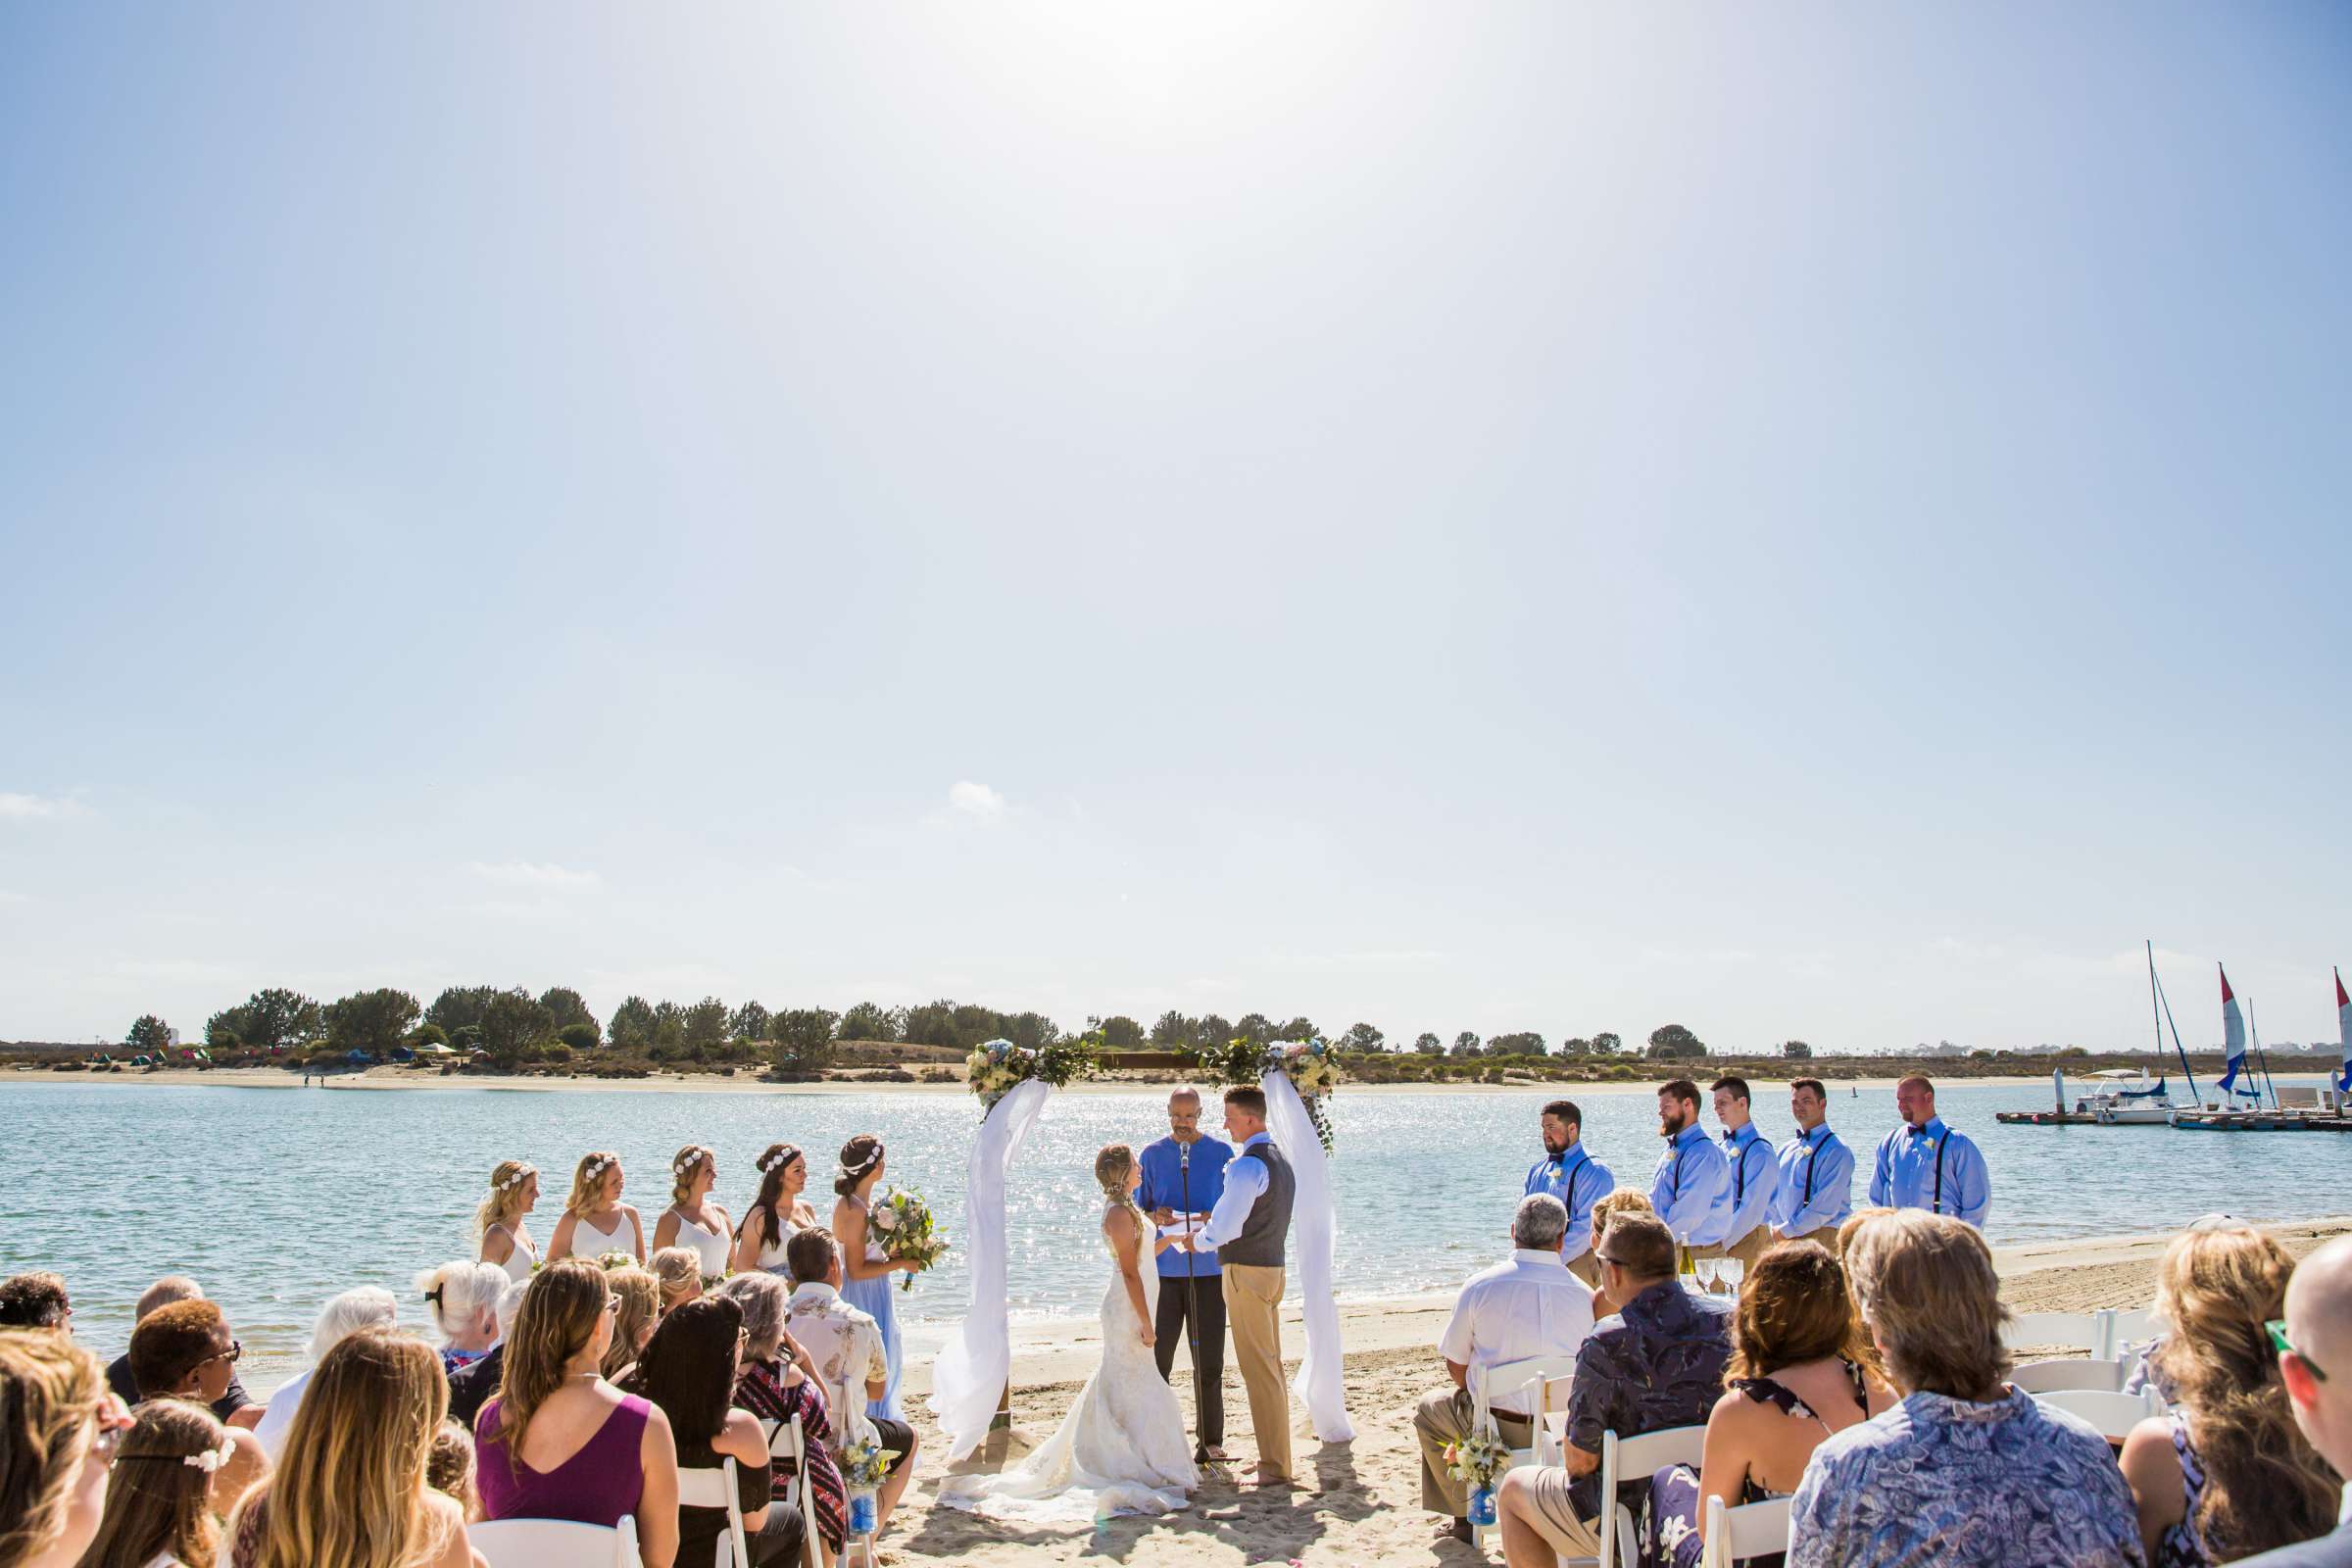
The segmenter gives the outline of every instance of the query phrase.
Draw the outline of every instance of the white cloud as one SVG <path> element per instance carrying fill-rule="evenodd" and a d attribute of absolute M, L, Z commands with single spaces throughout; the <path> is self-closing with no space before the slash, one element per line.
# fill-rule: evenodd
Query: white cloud
<path fill-rule="evenodd" d="M 532 888 L 548 891 L 591 891 L 601 886 L 601 877 L 595 871 L 574 869 L 556 864 L 514 860 L 492 863 L 476 861 L 467 864 L 469 873 L 483 880 L 505 886 Z"/>
<path fill-rule="evenodd" d="M 76 801 L 67 798 L 45 797 L 22 793 L 0 792 L 0 819 L 24 820 L 64 818 L 83 815 L 86 809 Z"/>
<path fill-rule="evenodd" d="M 999 792 L 983 783 L 964 780 L 956 783 L 949 792 L 949 803 L 954 809 L 980 818 L 992 818 L 1002 815 L 1006 808 L 1005 798 Z"/>

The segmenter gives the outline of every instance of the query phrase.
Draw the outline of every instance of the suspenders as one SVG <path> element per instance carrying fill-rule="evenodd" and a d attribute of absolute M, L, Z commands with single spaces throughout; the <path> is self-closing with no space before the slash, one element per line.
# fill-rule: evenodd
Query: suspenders
<path fill-rule="evenodd" d="M 1806 1176 L 1799 1210 L 1809 1205 L 1814 1186 L 1815 1174 L 1821 1150 L 1831 1141 L 1834 1135 L 1825 1133 L 1825 1137 L 1820 1145 L 1811 1146 L 1812 1152 L 1806 1161 Z"/>
<path fill-rule="evenodd" d="M 1947 1125 L 1946 1133 L 1936 1141 L 1931 1212 L 1940 1214 L 1940 1209 L 1944 1151 L 1951 1135 Z M 1890 1148 L 1887 1152 L 1887 1161 L 1891 1197 L 1891 1182 L 1893 1163 L 1893 1152 Z M 1889 1134 L 1887 1142 L 1890 1146 L 1903 1129 L 1898 1128 L 1895 1133 Z M 1810 1190 L 1810 1171 L 1808 1171 L 1808 1195 Z"/>

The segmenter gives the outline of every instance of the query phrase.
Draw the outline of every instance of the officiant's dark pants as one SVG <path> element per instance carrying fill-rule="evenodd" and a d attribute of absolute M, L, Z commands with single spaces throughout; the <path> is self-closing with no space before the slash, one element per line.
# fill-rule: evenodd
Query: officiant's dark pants
<path fill-rule="evenodd" d="M 1195 1389 L 1198 1406 L 1198 1449 L 1223 1446 L 1224 1419 L 1222 1391 L 1227 1324 L 1222 1279 L 1218 1273 L 1206 1273 L 1189 1282 L 1182 1276 L 1162 1276 L 1154 1317 L 1155 1354 L 1161 1377 L 1169 1381 L 1178 1353 L 1190 1351 L 1186 1327 L 1189 1311 L 1198 1304 L 1193 1326 L 1199 1342 L 1200 1362 L 1195 1368 Z"/>

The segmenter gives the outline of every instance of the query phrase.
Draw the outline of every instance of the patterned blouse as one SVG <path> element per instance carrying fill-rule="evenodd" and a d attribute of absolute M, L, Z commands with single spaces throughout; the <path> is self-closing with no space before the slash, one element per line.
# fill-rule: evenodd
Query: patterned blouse
<path fill-rule="evenodd" d="M 2169 1420 L 2171 1441 L 2182 1474 L 2184 1508 L 2183 1518 L 2164 1532 L 2158 1543 L 2154 1568 L 2206 1568 L 2214 1561 L 2195 1522 L 2207 1481 L 2206 1471 L 2191 1443 L 2185 1419 L 2176 1415 Z"/>
<path fill-rule="evenodd" d="M 1884 1414 L 1838 1433 L 1819 1446 L 1792 1499 L 1789 1568 L 2013 1568 L 2026 1564 L 2087 1568 L 2147 1568 L 2133 1500 L 2108 1443 L 2080 1418 L 2044 1409 L 2029 1395 L 2011 1389 L 2002 1398 L 1981 1403 L 1917 1392 Z"/>
<path fill-rule="evenodd" d="M 823 1401 L 807 1378 L 787 1389 L 783 1384 L 783 1366 L 776 1362 L 748 1362 L 740 1374 L 733 1402 L 761 1420 L 787 1424 L 795 1414 L 801 1416 L 811 1480 L 811 1494 L 819 1532 L 830 1553 L 840 1554 L 847 1533 L 846 1489 L 833 1455 L 833 1440 Z M 776 1457 L 772 1463 L 778 1491 L 789 1485 L 795 1469 L 789 1457 Z"/>

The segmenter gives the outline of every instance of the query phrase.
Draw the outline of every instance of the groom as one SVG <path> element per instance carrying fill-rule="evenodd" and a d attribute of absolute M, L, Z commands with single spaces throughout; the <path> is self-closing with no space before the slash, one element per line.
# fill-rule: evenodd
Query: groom
<path fill-rule="evenodd" d="M 1224 1093 L 1224 1124 L 1239 1151 L 1224 1172 L 1224 1189 L 1196 1244 L 1202 1250 L 1216 1250 L 1221 1262 L 1224 1303 L 1247 1395 L 1259 1455 L 1253 1485 L 1290 1485 L 1292 1461 L 1289 1399 L 1281 1369 L 1279 1308 L 1285 1287 L 1285 1246 L 1292 1215 L 1295 1185 L 1291 1162 L 1267 1136 L 1265 1095 L 1257 1087 L 1240 1086 Z"/>

